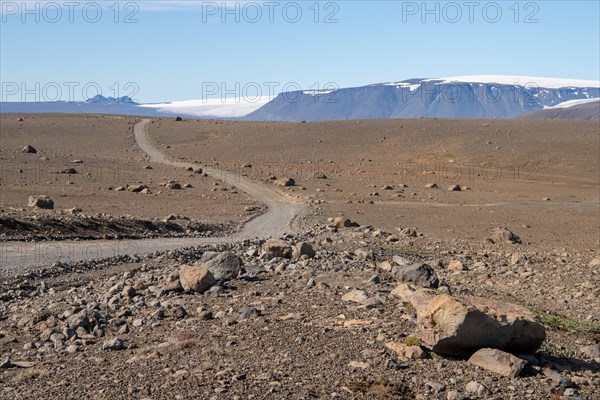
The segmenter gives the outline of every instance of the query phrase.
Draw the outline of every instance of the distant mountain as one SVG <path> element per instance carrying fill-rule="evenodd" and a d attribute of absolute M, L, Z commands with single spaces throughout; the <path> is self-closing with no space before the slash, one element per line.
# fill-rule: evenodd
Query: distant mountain
<path fill-rule="evenodd" d="M 179 116 L 189 118 L 234 119 L 242 117 L 264 105 L 269 99 L 265 99 L 260 102 L 245 103 L 236 99 L 224 101 L 219 99 L 182 101 L 167 103 L 145 104 L 138 104 L 128 97 L 115 98 L 96 96 L 83 102 L 0 102 L 0 113 L 61 113 L 96 114 L 129 115 L 173 118 Z"/>
<path fill-rule="evenodd" d="M 600 99 L 594 99 L 590 101 L 573 100 L 563 103 L 556 106 L 541 110 L 531 111 L 526 112 L 516 117 L 519 119 L 533 119 L 556 120 L 589 120 L 600 121 Z"/>
<path fill-rule="evenodd" d="M 97 95 L 87 100 L 86 99 L 86 103 L 99 104 L 127 104 L 134 105 L 138 104 L 129 97 L 127 96 L 123 96 L 118 98 L 110 97 L 105 97 L 101 95 Z"/>
<path fill-rule="evenodd" d="M 134 103 L 102 102 L 59 102 L 6 102 L 0 103 L 0 113 L 56 113 L 79 114 L 99 114 L 122 115 L 153 116 L 160 116 L 171 117 L 175 115 L 168 113 L 162 113 L 153 108 L 143 108 Z"/>
<path fill-rule="evenodd" d="M 213 99 L 178 101 L 169 103 L 139 104 L 126 96 L 116 98 L 99 95 L 82 102 L 28 102 L 0 103 L 0 113 L 69 113 L 135 115 L 140 116 L 201 118 L 270 121 L 310 121 L 364 119 L 410 118 L 463 118 L 500 119 L 520 117 L 527 118 L 534 114 L 523 114 L 532 111 L 544 110 L 566 102 L 600 98 L 600 84 L 596 81 L 588 81 L 512 76 L 465 76 L 450 78 L 428 79 L 412 79 L 399 82 L 375 84 L 361 87 L 330 90 L 311 90 L 282 93 L 272 99 L 264 98 L 251 102 L 240 99 Z M 579 118 L 589 119 L 582 113 Z M 572 111 L 562 115 L 574 115 Z"/>
<path fill-rule="evenodd" d="M 431 79 L 414 79 L 391 83 L 376 84 L 362 87 L 315 91 L 300 91 L 283 93 L 262 107 L 242 119 L 247 120 L 286 121 L 308 121 L 401 118 L 466 118 L 499 119 L 512 118 L 527 111 L 539 110 L 570 100 L 600 98 L 600 84 L 595 81 L 585 81 L 527 77 L 491 76 L 470 76 L 466 77 Z"/>

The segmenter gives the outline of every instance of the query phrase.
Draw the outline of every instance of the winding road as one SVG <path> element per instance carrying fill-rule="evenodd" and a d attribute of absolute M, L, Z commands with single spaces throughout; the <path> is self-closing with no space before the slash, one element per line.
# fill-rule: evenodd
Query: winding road
<path fill-rule="evenodd" d="M 266 212 L 247 222 L 240 231 L 229 237 L 201 238 L 170 238 L 127 240 L 63 241 L 49 242 L 8 242 L 0 243 L 0 268 L 4 273 L 14 269 L 23 272 L 28 268 L 50 265 L 55 262 L 72 262 L 105 258 L 120 255 L 144 254 L 199 245 L 216 244 L 247 239 L 277 237 L 291 230 L 291 222 L 304 210 L 305 205 L 267 186 L 236 176 L 235 179 L 226 179 L 227 183 L 234 186 L 268 207 Z M 218 180 L 222 180 L 233 175 L 227 175 L 221 170 L 212 170 L 203 166 L 172 160 L 153 145 L 148 135 L 147 127 L 151 120 L 145 119 L 134 126 L 135 140 L 142 151 L 148 155 L 150 162 L 168 165 L 178 168 L 202 167 L 206 174 Z"/>

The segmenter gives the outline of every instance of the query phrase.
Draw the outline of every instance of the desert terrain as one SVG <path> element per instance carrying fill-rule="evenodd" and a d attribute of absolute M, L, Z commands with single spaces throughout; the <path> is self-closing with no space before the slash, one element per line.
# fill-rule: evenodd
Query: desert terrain
<path fill-rule="evenodd" d="M 0 114 L 1 147 L 0 246 L 0 398 L 225 399 L 599 399 L 600 385 L 600 222 L 600 125 L 590 121 L 475 120 L 372 120 L 308 123 L 271 123 L 102 116 Z M 147 250 L 100 259 L 76 258 L 63 262 L 47 259 L 10 265 L 12 249 L 47 242 L 109 243 L 128 239 Z M 30 196 L 48 196 L 55 203 L 51 210 L 28 206 Z M 134 130 L 143 135 L 151 148 L 142 149 Z M 171 240 L 174 248 L 160 247 L 160 242 Z"/>

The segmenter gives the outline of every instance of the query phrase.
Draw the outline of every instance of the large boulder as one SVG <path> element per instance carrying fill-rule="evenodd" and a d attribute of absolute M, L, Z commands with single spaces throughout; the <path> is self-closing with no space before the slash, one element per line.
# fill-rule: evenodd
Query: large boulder
<path fill-rule="evenodd" d="M 278 257 L 283 258 L 291 259 L 293 255 L 293 249 L 291 245 L 285 242 L 279 241 L 273 241 L 269 240 L 263 244 L 262 250 L 268 255 L 268 258 Z"/>
<path fill-rule="evenodd" d="M 545 339 L 545 328 L 533 313 L 523 307 L 502 301 L 472 296 L 466 296 L 460 299 L 438 293 L 434 290 L 414 287 L 407 284 L 400 284 L 392 293 L 401 298 L 403 302 L 412 304 L 417 314 L 417 334 L 421 340 L 422 344 L 439 354 L 466 358 L 482 348 L 492 348 L 522 354 L 529 354 L 535 352 Z"/>
<path fill-rule="evenodd" d="M 181 266 L 179 270 L 179 277 L 182 288 L 187 292 L 203 293 L 209 289 L 215 283 L 215 279 L 211 271 L 206 268 L 193 266 Z"/>
<path fill-rule="evenodd" d="M 435 270 L 425 263 L 417 263 L 406 266 L 394 266 L 392 269 L 392 274 L 401 282 L 410 282 L 422 287 L 431 288 L 437 288 L 439 285 L 439 279 Z"/>
<path fill-rule="evenodd" d="M 28 202 L 28 206 L 33 208 L 46 209 L 54 209 L 54 202 L 50 197 L 46 196 L 29 196 Z"/>
<path fill-rule="evenodd" d="M 200 259 L 201 266 L 211 271 L 216 280 L 230 280 L 236 278 L 242 270 L 243 261 L 235 254 L 231 252 L 205 252 Z"/>

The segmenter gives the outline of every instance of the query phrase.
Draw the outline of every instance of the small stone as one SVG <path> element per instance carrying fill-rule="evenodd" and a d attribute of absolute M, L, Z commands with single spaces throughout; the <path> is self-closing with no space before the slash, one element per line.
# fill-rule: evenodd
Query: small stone
<path fill-rule="evenodd" d="M 180 306 L 178 306 L 173 309 L 173 316 L 177 319 L 182 319 L 186 317 L 187 316 L 187 312 L 184 307 Z"/>
<path fill-rule="evenodd" d="M 253 307 L 249 307 L 242 312 L 239 317 L 240 320 L 243 320 L 251 318 L 255 318 L 261 315 L 261 311 Z"/>
<path fill-rule="evenodd" d="M 342 216 L 338 217 L 335 217 L 333 221 L 333 225 L 341 229 L 341 228 L 345 228 L 352 227 L 354 224 L 351 220 Z"/>
<path fill-rule="evenodd" d="M 357 369 L 366 369 L 370 368 L 370 364 L 369 364 L 366 362 L 354 361 L 350 361 L 348 365 L 350 368 Z"/>
<path fill-rule="evenodd" d="M 466 390 L 468 393 L 480 396 L 490 395 L 490 391 L 487 387 L 480 383 L 476 381 L 470 381 L 466 386 Z"/>
<path fill-rule="evenodd" d="M 342 296 L 342 301 L 350 302 L 361 303 L 367 300 L 369 298 L 368 297 L 364 291 L 362 290 L 355 289 L 350 292 L 347 293 Z"/>
<path fill-rule="evenodd" d="M 131 298 L 135 296 L 136 295 L 136 291 L 133 287 L 129 286 L 125 286 L 122 291 L 122 296 L 126 298 Z"/>
<path fill-rule="evenodd" d="M 448 265 L 448 270 L 455 271 L 463 271 L 467 269 L 462 262 L 457 260 L 452 260 Z"/>
<path fill-rule="evenodd" d="M 283 178 L 279 179 L 276 179 L 273 184 L 284 187 L 294 186 L 295 184 L 295 180 L 291 178 Z"/>
<path fill-rule="evenodd" d="M 595 359 L 600 358 L 600 344 L 596 344 L 596 345 L 583 346 L 579 348 L 580 353 L 590 358 Z"/>
<path fill-rule="evenodd" d="M 22 152 L 24 153 L 35 154 L 37 153 L 37 149 L 30 145 L 27 145 L 23 147 Z"/>
<path fill-rule="evenodd" d="M 32 208 L 47 209 L 51 210 L 54 209 L 54 202 L 50 197 L 46 196 L 29 196 L 28 205 L 28 206 Z"/>
<path fill-rule="evenodd" d="M 313 248 L 309 243 L 305 242 L 300 242 L 294 247 L 293 252 L 293 258 L 297 260 L 298 259 L 305 257 L 306 258 L 311 258 L 315 257 L 315 252 Z"/>
<path fill-rule="evenodd" d="M 115 338 L 104 342 L 102 346 L 102 349 L 106 351 L 114 351 L 121 350 L 125 348 L 123 340 L 119 338 Z"/>
<path fill-rule="evenodd" d="M 279 241 L 275 241 L 271 240 L 264 243 L 262 247 L 263 252 L 268 255 L 269 258 L 277 257 L 291 259 L 293 255 L 293 249 L 291 245 L 285 242 Z"/>
<path fill-rule="evenodd" d="M 395 352 L 400 358 L 407 360 L 414 360 L 427 357 L 425 353 L 419 346 L 410 346 L 403 343 L 395 342 L 388 342 L 385 346 L 389 349 Z"/>
<path fill-rule="evenodd" d="M 507 228 L 497 228 L 492 231 L 491 239 L 493 243 L 500 244 L 507 243 L 512 244 L 517 243 L 521 243 L 521 239 L 515 234 Z"/>

